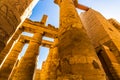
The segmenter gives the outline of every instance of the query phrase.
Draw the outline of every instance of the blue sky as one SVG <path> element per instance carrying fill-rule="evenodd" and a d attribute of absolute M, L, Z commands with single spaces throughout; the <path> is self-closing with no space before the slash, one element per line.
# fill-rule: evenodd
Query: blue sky
<path fill-rule="evenodd" d="M 39 0 L 38 4 L 37 4 L 33 10 L 33 12 L 31 16 L 30 17 L 31 20 L 36 21 L 40 21 L 42 17 L 44 14 L 48 15 L 48 18 L 46 26 L 47 24 L 51 24 L 57 27 L 59 26 L 59 6 L 55 4 L 54 5 L 54 0 Z M 118 20 L 119 22 L 120 20 L 120 8 L 119 10 L 120 4 L 120 0 L 78 0 L 79 2 L 80 3 L 87 6 L 100 12 L 104 16 L 108 19 L 110 18 L 114 18 Z M 42 60 L 43 62 L 46 58 L 46 57 L 48 54 L 49 53 L 48 48 L 40 47 L 40 55 L 38 59 L 38 68 L 40 68 L 42 63 Z M 81 11 L 82 12 L 83 12 L 82 10 L 78 10 L 79 15 Z M 23 48 L 26 49 L 26 48 L 27 47 Z"/>
<path fill-rule="evenodd" d="M 112 18 L 110 17 L 117 19 L 119 22 L 120 20 L 120 8 L 119 10 L 120 6 L 120 0 L 78 0 L 79 2 L 80 3 L 85 5 L 98 11 L 103 14 L 106 18 Z M 33 10 L 33 14 L 31 15 L 30 19 L 36 21 L 40 21 L 41 17 L 42 19 L 43 14 L 47 14 L 48 16 L 48 18 L 47 25 L 48 23 L 51 24 L 55 26 L 56 26 L 60 25 L 58 24 L 59 20 L 59 9 L 58 5 L 54 4 L 54 0 L 39 0 L 38 4 L 36 6 Z M 79 10 L 79 15 L 81 11 L 82 10 Z"/>

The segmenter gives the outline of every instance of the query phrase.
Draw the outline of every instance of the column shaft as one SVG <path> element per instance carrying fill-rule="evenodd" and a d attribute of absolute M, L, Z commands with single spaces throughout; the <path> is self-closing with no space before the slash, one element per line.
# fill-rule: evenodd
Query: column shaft
<path fill-rule="evenodd" d="M 12 80 L 32 80 L 33 78 L 34 70 L 36 66 L 37 57 L 39 52 L 39 47 L 41 43 L 42 38 L 42 34 L 40 33 L 35 33 L 33 37 L 30 41 L 28 48 L 25 54 L 21 59 L 19 64 L 18 65 L 17 69 L 14 75 Z"/>
<path fill-rule="evenodd" d="M 58 50 L 60 59 L 60 63 L 58 69 L 59 75 L 57 77 L 58 80 L 68 79 L 69 80 L 75 80 L 79 79 L 90 80 L 106 80 L 106 76 L 101 65 L 99 60 L 91 43 L 84 29 L 78 14 L 76 10 L 74 5 L 73 0 L 55 0 L 58 1 L 60 8 L 60 29 L 58 39 L 59 39 Z"/>
<path fill-rule="evenodd" d="M 11 48 L 15 40 L 17 40 L 20 34 L 22 33 L 23 29 L 24 28 L 19 28 L 14 34 L 7 45 L 6 46 L 2 51 L 0 54 L 0 64 L 1 64 L 5 57 L 7 55 Z"/>
<path fill-rule="evenodd" d="M 41 70 L 37 69 L 35 71 L 35 75 L 33 80 L 40 80 L 40 76 Z"/>
<path fill-rule="evenodd" d="M 10 75 L 9 76 L 8 80 L 12 80 L 12 78 L 17 68 L 18 62 L 19 64 L 19 59 L 18 59 L 15 64 L 12 70 Z"/>
<path fill-rule="evenodd" d="M 53 47 L 50 48 L 48 56 L 46 61 L 45 61 L 43 66 L 42 67 L 40 76 L 40 80 L 56 80 L 57 78 L 57 68 L 59 64 L 58 50 L 57 46 L 58 42 L 56 45 L 56 39 L 53 46 Z"/>
<path fill-rule="evenodd" d="M 13 68 L 15 63 L 16 63 L 18 56 L 22 49 L 25 43 L 25 41 L 20 39 L 14 46 L 10 52 L 8 53 L 8 57 L 7 55 L 5 61 L 1 64 L 0 73 L 0 80 L 7 80 Z"/>
<path fill-rule="evenodd" d="M 41 22 L 41 24 L 45 25 L 45 24 L 47 20 L 48 15 L 47 17 L 47 15 L 43 15 L 43 16 L 40 22 Z"/>
<path fill-rule="evenodd" d="M 0 16 L 1 14 L 0 18 L 1 22 L 0 20 L 0 52 L 2 51 L 5 46 L 8 40 L 14 32 L 16 29 L 16 28 L 20 26 L 25 19 L 29 16 L 30 16 L 32 10 L 34 6 L 37 2 L 39 0 L 28 0 L 30 1 L 24 0 L 25 1 L 17 0 L 13 1 L 9 0 L 0 0 Z"/>

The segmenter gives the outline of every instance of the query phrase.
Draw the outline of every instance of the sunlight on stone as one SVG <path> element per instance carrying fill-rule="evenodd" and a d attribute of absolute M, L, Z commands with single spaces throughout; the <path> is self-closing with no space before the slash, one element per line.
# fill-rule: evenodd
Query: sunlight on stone
<path fill-rule="evenodd" d="M 47 58 L 49 52 L 49 48 L 43 47 L 39 47 L 39 54 L 37 64 L 37 68 L 39 69 L 43 68 L 42 67 L 43 60 L 44 62 Z M 18 58 L 20 60 L 22 57 L 22 55 L 23 57 L 28 47 L 28 44 L 25 44 Z"/>
<path fill-rule="evenodd" d="M 19 56 L 18 55 L 18 59 L 21 59 L 22 55 L 23 57 L 28 47 L 28 44 L 25 44 Z"/>

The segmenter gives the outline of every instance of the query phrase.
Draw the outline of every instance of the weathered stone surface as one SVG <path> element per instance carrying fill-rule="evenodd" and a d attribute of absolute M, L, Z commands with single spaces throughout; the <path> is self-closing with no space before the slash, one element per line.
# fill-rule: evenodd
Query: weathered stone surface
<path fill-rule="evenodd" d="M 48 15 L 47 17 L 47 15 L 43 15 L 43 16 L 40 23 L 44 25 L 44 27 L 47 20 Z"/>
<path fill-rule="evenodd" d="M 119 72 L 120 74 L 119 70 L 120 71 L 118 68 L 120 67 L 120 64 L 119 64 L 117 59 L 114 55 L 110 50 L 108 46 L 104 45 L 100 46 L 102 47 L 101 51 L 99 51 L 98 55 L 100 59 L 102 64 L 103 64 L 104 69 L 109 79 L 110 80 L 119 80 L 120 79 Z M 102 60 L 101 61 L 101 59 L 102 59 Z"/>
<path fill-rule="evenodd" d="M 98 52 L 98 55 L 100 59 L 105 71 L 107 75 L 110 80 L 116 80 L 120 79 L 119 72 L 120 74 L 119 70 L 115 70 L 118 69 L 117 67 L 120 67 L 119 65 L 120 63 L 120 38 L 119 40 L 120 36 L 120 32 L 118 31 L 119 29 L 118 30 L 118 23 L 114 22 L 111 22 L 112 23 L 116 23 L 117 25 L 117 26 L 113 26 L 111 23 L 110 25 L 110 21 L 106 20 L 100 13 L 92 9 L 89 9 L 88 11 L 81 14 L 80 16 L 85 29 L 86 29 L 88 35 L 94 46 Z M 118 64 L 116 66 L 112 63 Z M 101 45 L 105 45 L 102 47 L 101 49 Z M 97 50 L 98 49 L 100 50 Z M 101 52 L 102 51 L 104 52 Z"/>
<path fill-rule="evenodd" d="M 41 70 L 40 69 L 36 69 L 35 71 L 35 75 L 33 80 L 40 80 L 40 76 Z"/>
<path fill-rule="evenodd" d="M 10 40 L 6 46 L 2 51 L 0 54 L 0 64 L 1 64 L 5 57 L 7 55 L 11 48 L 15 40 L 17 40 L 20 34 L 22 33 L 23 29 L 24 28 L 20 28 L 17 30 L 16 31 L 13 35 Z"/>
<path fill-rule="evenodd" d="M 5 61 L 3 61 L 3 62 L 0 66 L 1 66 L 0 69 L 0 80 L 7 80 L 16 62 L 19 54 L 21 51 L 25 43 L 25 41 L 20 39 L 19 41 L 15 43 L 14 47 L 12 49 L 8 54 L 5 59 Z"/>
<path fill-rule="evenodd" d="M 119 51 L 120 49 L 120 45 L 119 41 L 120 42 L 119 38 L 120 36 L 120 32 L 112 25 L 98 12 L 92 9 L 90 9 L 86 12 L 81 14 L 80 16 L 85 29 L 86 29 L 87 32 L 89 37 L 90 37 L 91 40 L 95 47 L 99 46 L 99 45 L 104 43 L 110 40 L 112 40 L 114 44 L 115 44 Z"/>
<path fill-rule="evenodd" d="M 13 1 L 9 0 L 0 0 L 0 16 L 1 14 L 0 18 L 1 22 L 0 20 L 0 51 L 4 48 L 8 40 L 14 32 L 16 29 L 16 28 L 20 26 L 25 19 L 26 18 L 30 15 L 33 8 L 37 2 L 39 0 L 28 0 L 30 1 L 26 0 L 22 1 L 18 0 Z"/>
<path fill-rule="evenodd" d="M 107 20 L 116 28 L 120 31 L 120 23 L 116 20 L 112 18 Z"/>
<path fill-rule="evenodd" d="M 40 80 L 57 80 L 57 68 L 59 64 L 59 61 L 58 50 L 57 46 L 58 42 L 58 38 L 55 38 L 54 43 L 50 49 L 49 52 L 49 54 L 46 61 L 44 62 L 42 67 L 40 76 Z"/>
<path fill-rule="evenodd" d="M 27 18 L 23 24 L 22 24 L 24 28 L 24 31 L 28 32 L 33 33 L 37 32 L 42 31 L 44 32 L 44 36 L 52 38 L 55 38 L 57 35 L 58 29 L 53 26 L 49 24 L 48 26 L 42 25 L 42 22 L 34 22 L 28 19 Z M 44 17 L 44 16 L 43 15 L 43 17 Z"/>
<path fill-rule="evenodd" d="M 16 73 L 17 66 L 19 62 L 19 61 L 18 59 L 14 66 L 9 76 L 8 80 L 12 80 L 12 76 L 13 78 L 15 71 Z"/>
<path fill-rule="evenodd" d="M 27 49 L 25 54 L 21 59 L 16 71 L 14 74 L 13 79 L 11 80 L 32 80 L 33 78 L 34 71 L 36 66 L 37 57 L 39 52 L 39 47 L 41 43 L 42 37 L 42 33 L 35 33 L 29 44 L 28 49 Z"/>
<path fill-rule="evenodd" d="M 63 79 L 70 80 L 77 80 L 77 78 L 74 78 L 74 76 L 78 77 L 78 79 L 79 80 L 97 80 L 95 79 L 102 80 L 106 80 L 106 77 L 103 70 L 98 58 L 92 45 L 84 29 L 77 12 L 74 5 L 73 0 L 59 0 L 55 0 L 57 4 L 57 1 L 58 1 L 60 8 L 60 27 L 58 35 L 59 42 L 58 45 L 58 51 L 60 59 L 59 64 L 59 65 L 58 69 L 60 74 L 57 77 L 58 80 L 65 80 Z M 75 75 L 73 76 L 69 76 L 66 78 L 63 77 L 69 75 Z M 92 61 L 86 61 L 90 59 Z M 97 64 L 97 68 L 96 66 Z"/>
<path fill-rule="evenodd" d="M 28 19 L 24 20 L 29 14 L 28 14 L 31 10 L 35 2 L 39 1 L 38 0 L 22 1 L 14 1 L 10 4 L 9 4 L 5 2 L 10 2 L 12 1 L 5 0 L 1 0 L 0 3 L 0 15 L 1 13 L 0 19 L 4 20 L 0 23 L 0 52 L 2 49 L 8 40 L 8 39 L 13 33 L 16 30 L 14 34 L 9 41 L 9 42 L 0 55 L 0 63 L 4 60 L 3 64 L 1 64 L 0 69 L 0 80 L 97 80 L 119 80 L 120 78 L 120 39 L 119 41 L 120 33 L 120 24 L 114 20 L 112 19 L 106 20 L 100 13 L 80 4 L 78 4 L 77 0 L 54 0 L 54 2 L 58 4 L 60 8 L 60 28 L 56 28 L 50 24 L 47 25 L 49 26 L 45 26 L 45 23 L 47 19 L 47 15 L 44 15 L 41 21 L 42 22 L 34 22 Z M 36 69 L 36 65 L 39 48 L 39 46 L 42 46 L 50 48 L 49 52 L 50 51 L 46 61 L 43 62 L 42 69 L 40 70 Z M 28 48 L 24 56 L 20 59 L 19 63 L 17 62 L 16 62 L 18 55 L 22 49 L 22 48 L 25 43 L 30 43 L 29 44 Z M 34 35 L 35 36 L 31 37 L 21 35 L 21 37 L 19 37 L 19 35 L 23 31 L 33 33 Z M 81 21 L 75 8 L 75 7 L 82 9 L 86 11 L 80 15 L 81 19 Z M 50 41 L 45 40 L 41 40 L 43 36 L 54 38 L 54 43 Z M 13 43 L 18 37 L 20 39 L 25 40 L 25 42 L 23 41 L 23 42 L 19 40 L 16 45 L 14 45 L 18 47 L 11 47 Z M 24 21 L 22 28 L 18 29 L 18 31 L 15 29 Z M 6 54 L 8 53 L 11 48 L 10 54 Z M 94 49 L 94 47 L 96 49 L 96 53 Z M 13 7 L 15 8 L 13 12 Z M 5 5 L 2 4 L 5 3 Z M 6 26 L 4 27 L 1 26 Z"/>

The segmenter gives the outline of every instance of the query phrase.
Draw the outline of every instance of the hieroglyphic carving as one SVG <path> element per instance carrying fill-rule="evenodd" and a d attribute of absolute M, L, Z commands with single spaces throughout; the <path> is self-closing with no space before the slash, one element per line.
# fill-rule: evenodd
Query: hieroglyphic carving
<path fill-rule="evenodd" d="M 0 7 L 0 14 L 1 12 L 4 13 L 5 16 L 7 16 L 8 10 L 8 6 L 4 4 L 1 6 Z"/>
<path fill-rule="evenodd" d="M 6 20 L 7 18 L 8 23 L 12 26 L 13 30 L 15 30 L 18 24 L 19 21 L 20 23 L 20 19 L 17 17 L 20 17 L 28 6 L 32 1 L 32 0 L 27 1 L 29 0 L 17 0 L 13 1 L 9 0 L 5 2 L 7 2 L 9 3 L 6 3 L 2 2 L 4 3 L 1 3 L 0 8 L 0 13 Z M 10 3 L 12 4 L 7 4 Z"/>
<path fill-rule="evenodd" d="M 7 40 L 10 36 L 11 36 L 16 29 L 16 28 L 19 24 L 21 22 L 20 18 L 21 19 L 20 17 L 24 14 L 23 13 L 33 0 L 14 0 L 16 1 L 8 0 L 4 0 L 6 1 L 1 0 L 0 7 L 0 16 L 1 14 L 0 19 L 3 21 L 0 21 L 0 25 L 1 23 L 0 28 L 4 29 L 5 33 L 6 32 L 4 35 L 7 37 L 3 37 Z M 6 36 L 7 35 L 6 34 L 10 34 L 9 35 Z M 7 29 L 4 28 L 6 27 Z M 0 34 L 2 35 L 4 34 L 2 34 Z"/>
<path fill-rule="evenodd" d="M 9 10 L 7 15 L 10 15 L 8 16 L 7 17 L 8 23 L 12 25 L 13 26 L 13 30 L 15 30 L 18 24 L 18 21 L 13 11 L 11 10 Z M 12 20 L 11 21 L 11 19 L 12 19 Z"/>
<path fill-rule="evenodd" d="M 15 10 L 19 12 L 20 15 L 22 15 L 22 14 L 27 7 L 30 3 L 31 2 L 33 1 L 31 0 L 27 1 L 29 0 L 15 0 L 13 4 L 12 2 L 12 6 L 14 6 Z M 9 2 L 11 2 L 10 0 Z"/>
<path fill-rule="evenodd" d="M 0 29 L 0 53 L 2 51 L 5 45 L 5 41 L 4 43 L 5 40 L 6 35 L 7 36 L 6 32 L 1 28 Z M 1 27 L 1 23 L 0 25 Z"/>
<path fill-rule="evenodd" d="M 4 20 L 8 22 L 7 23 L 11 26 L 12 29 L 10 30 L 13 30 L 8 33 L 11 34 L 15 31 L 15 30 L 18 23 L 18 21 L 13 11 L 8 9 L 8 6 L 4 4 L 0 7 L 0 14 L 2 15 L 1 18 L 2 20 L 2 16 Z M 2 26 L 1 27 L 7 26 L 7 25 L 2 23 L 2 21 L 0 22 Z M 12 19 L 12 20 L 11 21 L 11 19 Z"/>

